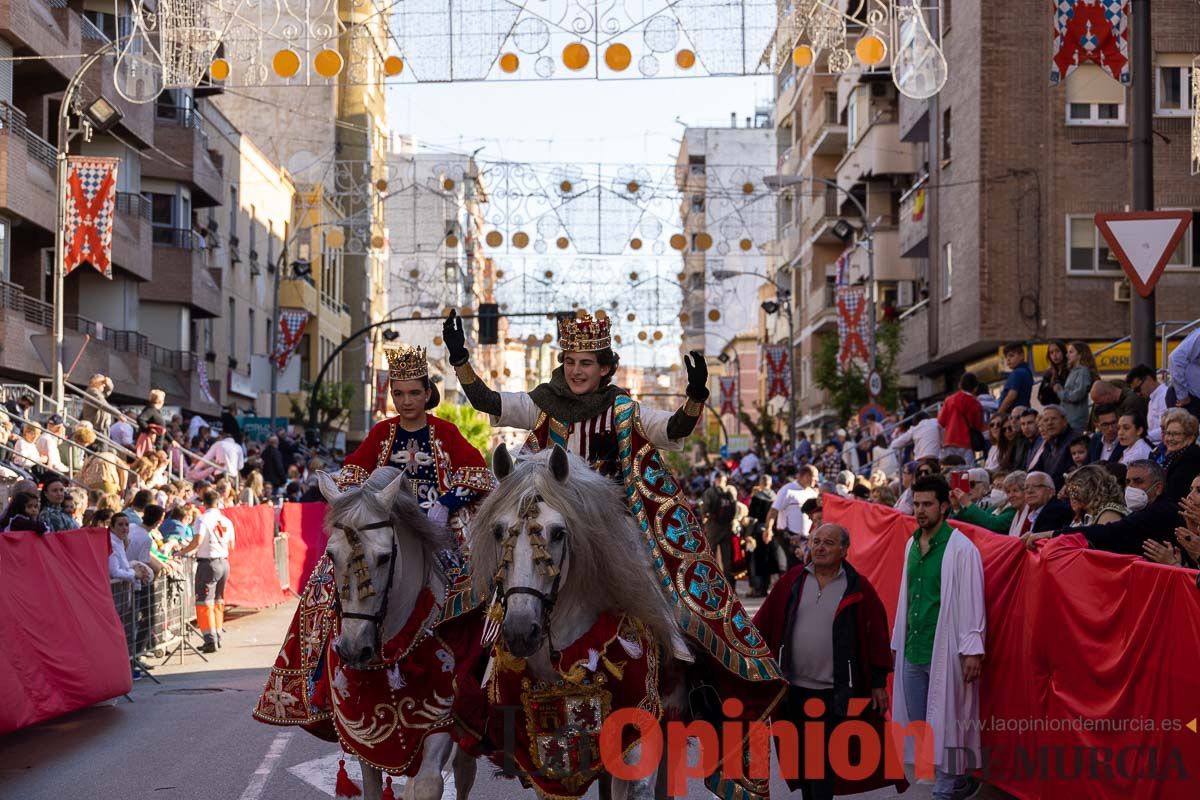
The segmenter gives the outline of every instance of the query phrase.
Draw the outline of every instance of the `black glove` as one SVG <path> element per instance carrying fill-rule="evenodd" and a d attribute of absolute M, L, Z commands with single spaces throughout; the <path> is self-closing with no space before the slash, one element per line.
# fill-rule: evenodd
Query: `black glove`
<path fill-rule="evenodd" d="M 699 402 L 707 401 L 710 393 L 707 386 L 708 378 L 708 371 L 706 361 L 702 353 L 697 350 L 693 350 L 683 359 L 688 378 L 686 393 L 688 397 Z"/>
<path fill-rule="evenodd" d="M 466 339 L 462 321 L 455 310 L 451 310 L 443 324 L 443 340 L 449 355 L 449 360 L 452 366 L 460 366 L 468 362 L 470 357 L 465 345 Z"/>

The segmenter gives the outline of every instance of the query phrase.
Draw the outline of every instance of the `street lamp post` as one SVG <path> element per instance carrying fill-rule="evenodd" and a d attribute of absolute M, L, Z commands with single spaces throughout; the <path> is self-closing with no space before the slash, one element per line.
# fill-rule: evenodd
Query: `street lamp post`
<path fill-rule="evenodd" d="M 781 189 L 808 183 L 818 183 L 843 193 L 853 204 L 860 215 L 866 236 L 865 241 L 868 260 L 868 301 L 869 323 L 872 333 L 869 357 L 869 370 L 873 373 L 876 366 L 877 345 L 875 333 L 876 325 L 876 297 L 874 254 L 874 230 L 865 207 L 862 202 L 849 191 L 834 181 L 818 176 L 773 175 L 764 177 L 764 183 L 770 188 Z"/>
<path fill-rule="evenodd" d="M 57 121 L 56 194 L 56 225 L 52 276 L 53 286 L 52 326 L 53 330 L 53 399 L 58 411 L 62 410 L 65 398 L 64 351 L 65 265 L 66 236 L 65 232 L 67 211 L 65 197 L 69 171 L 68 166 L 69 146 L 71 141 L 80 131 L 71 129 L 70 118 L 78 89 L 87 71 L 104 57 L 116 50 L 117 42 L 112 40 L 84 58 L 63 93 Z M 93 120 L 89 113 L 83 127 L 89 130 L 85 137 L 90 140 L 91 130 L 105 130 L 120 119 L 120 112 L 105 101 L 98 99 L 92 105 L 103 103 L 111 115 L 107 121 Z"/>
<path fill-rule="evenodd" d="M 794 328 L 794 322 L 791 290 L 782 286 L 773 279 L 763 274 L 750 271 L 724 270 L 714 270 L 711 276 L 718 281 L 741 275 L 760 278 L 770 283 L 777 293 L 777 299 L 764 301 L 760 307 L 768 314 L 776 314 L 782 309 L 787 320 L 788 334 L 789 367 L 793 373 L 788 395 L 789 417 L 789 442 L 792 453 L 796 447 L 796 429 L 797 425 L 794 371 L 794 361 L 791 344 Z"/>

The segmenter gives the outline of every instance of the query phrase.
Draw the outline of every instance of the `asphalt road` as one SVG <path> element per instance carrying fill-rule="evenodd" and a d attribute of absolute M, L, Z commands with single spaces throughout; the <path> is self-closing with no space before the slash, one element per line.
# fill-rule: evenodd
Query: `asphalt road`
<path fill-rule="evenodd" d="M 153 670 L 161 686 L 146 678 L 136 683 L 129 699 L 118 699 L 0 738 L 0 800 L 59 800 L 78 797 L 107 800 L 327 800 L 332 797 L 338 749 L 297 729 L 272 727 L 253 720 L 250 714 L 294 609 L 288 606 L 227 620 L 227 646 L 205 663 L 194 655 Z M 495 800 L 534 796 L 514 781 L 494 776 L 491 767 L 481 764 L 472 799 Z M 929 786 L 915 786 L 903 796 L 919 800 L 930 797 Z M 772 797 L 790 797 L 784 785 L 776 779 Z M 712 798 L 696 783 L 688 798 Z M 896 795 L 890 791 L 856 796 L 871 800 Z M 986 792 L 982 797 L 1003 798 L 1003 794 Z M 453 786 L 447 786 L 446 798 L 454 798 Z"/>

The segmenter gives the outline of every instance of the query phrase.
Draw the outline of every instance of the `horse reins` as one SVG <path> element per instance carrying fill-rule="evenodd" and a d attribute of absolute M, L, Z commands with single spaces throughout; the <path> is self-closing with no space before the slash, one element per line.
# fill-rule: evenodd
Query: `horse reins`
<path fill-rule="evenodd" d="M 359 533 L 365 531 L 393 527 L 392 520 L 383 520 L 358 528 L 335 523 L 334 527 L 343 531 L 354 549 L 350 564 L 351 570 L 361 578 L 358 586 L 362 599 L 373 596 L 374 590 L 366 564 Z M 391 586 L 393 581 L 398 552 L 397 540 L 393 532 L 391 539 L 391 552 L 387 582 L 384 587 L 378 611 L 374 614 L 367 614 L 344 611 L 341 606 L 341 597 L 335 593 L 335 604 L 338 612 L 343 619 L 358 619 L 374 623 L 380 629 L 387 613 Z M 348 599 L 350 575 L 348 574 L 341 593 Z"/>
<path fill-rule="evenodd" d="M 550 637 L 550 618 L 561 587 L 562 568 L 568 549 L 568 542 L 564 538 L 562 551 L 556 564 L 552 559 L 545 539 L 542 535 L 543 527 L 536 520 L 539 513 L 538 503 L 542 501 L 541 495 L 533 494 L 523 499 L 516 522 L 507 529 L 503 544 L 503 559 L 493 579 L 500 606 L 507 612 L 507 603 L 510 596 L 524 594 L 534 597 L 542 603 L 542 622 L 548 638 Z M 553 582 L 548 593 L 531 587 L 520 586 L 504 588 L 504 579 L 511 564 L 516 538 L 523 528 L 529 534 L 538 571 L 545 576 L 553 575 Z"/>

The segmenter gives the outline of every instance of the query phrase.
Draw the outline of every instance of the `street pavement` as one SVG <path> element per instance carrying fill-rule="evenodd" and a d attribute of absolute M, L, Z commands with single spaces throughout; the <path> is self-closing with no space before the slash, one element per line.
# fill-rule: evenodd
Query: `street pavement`
<path fill-rule="evenodd" d="M 338 748 L 297 729 L 268 726 L 252 719 L 251 713 L 294 609 L 290 605 L 227 620 L 227 646 L 204 663 L 195 654 L 154 669 L 159 685 L 147 678 L 136 683 L 128 699 L 121 698 L 0 738 L 0 800 L 59 800 L 73 797 L 115 800 L 328 800 L 333 796 Z M 515 781 L 495 776 L 490 765 L 482 763 L 471 797 L 486 800 L 535 797 Z M 915 786 L 903 796 L 919 800 L 931 797 L 928 786 Z M 772 789 L 772 798 L 789 798 L 786 788 L 776 777 Z M 698 783 L 693 784 L 687 798 L 712 798 Z M 890 790 L 855 796 L 868 800 L 896 796 Z M 997 800 L 1006 796 L 986 788 L 982 797 Z M 445 798 L 454 798 L 453 784 L 448 782 Z M 357 764 L 347 763 L 352 775 L 357 778 Z M 588 797 L 598 797 L 594 786 Z"/>

